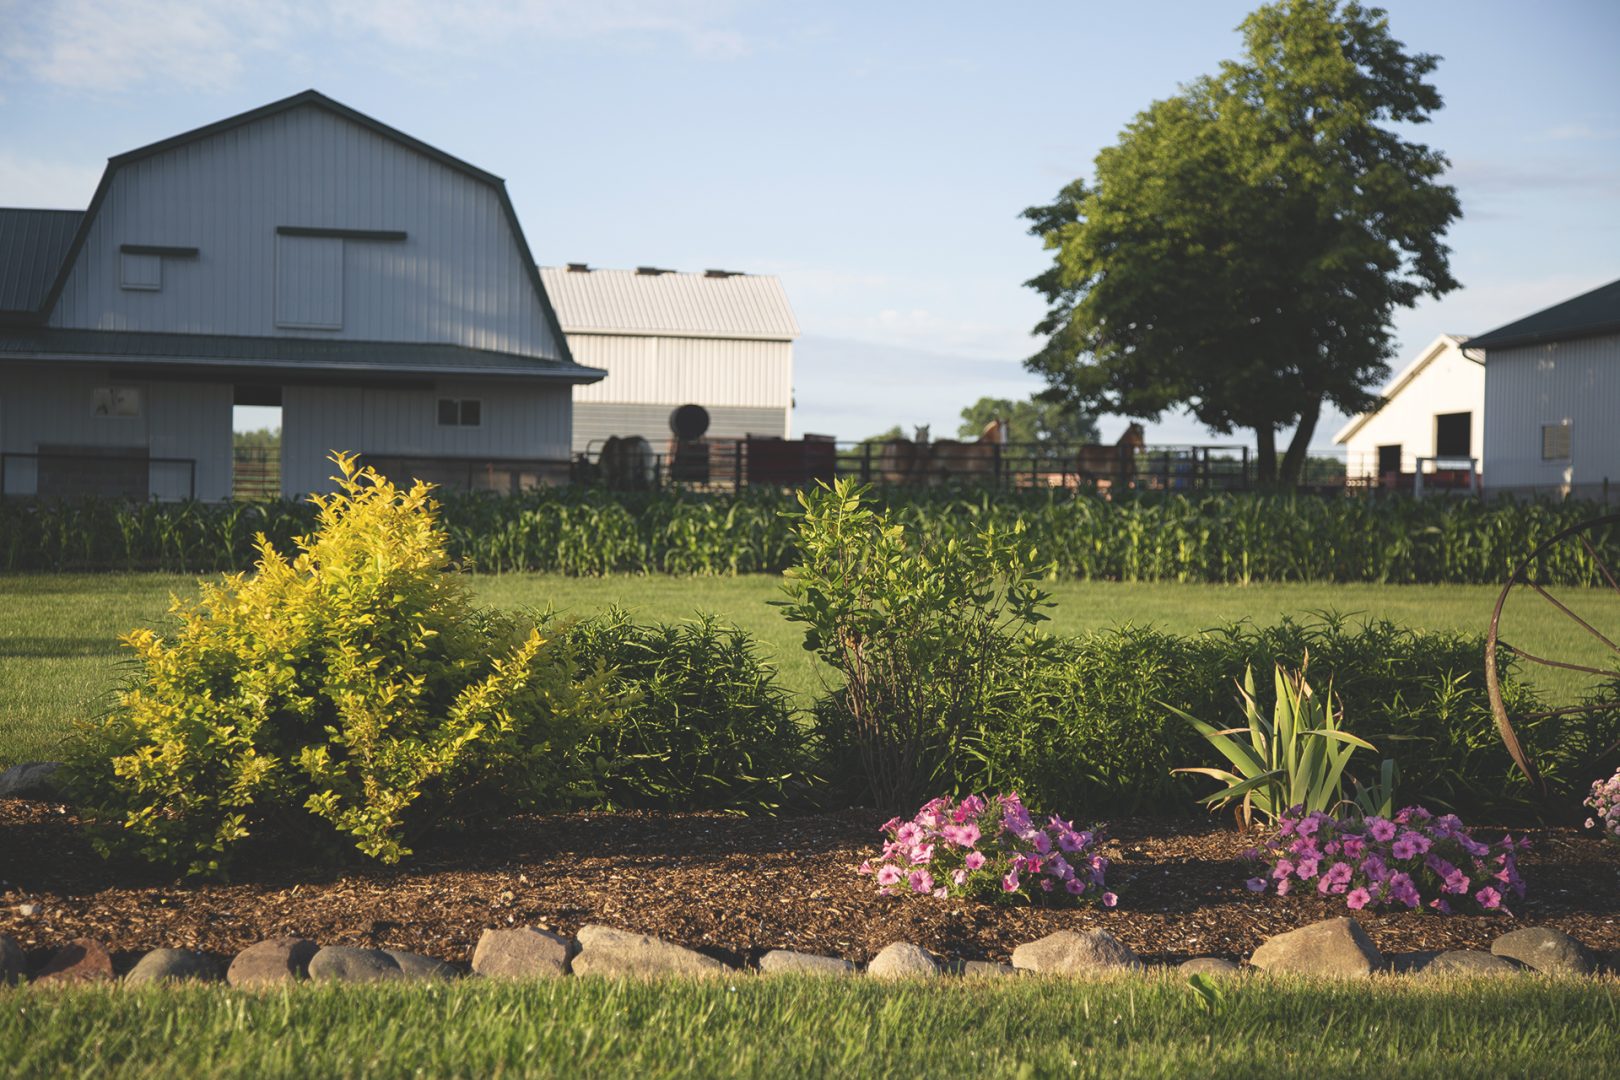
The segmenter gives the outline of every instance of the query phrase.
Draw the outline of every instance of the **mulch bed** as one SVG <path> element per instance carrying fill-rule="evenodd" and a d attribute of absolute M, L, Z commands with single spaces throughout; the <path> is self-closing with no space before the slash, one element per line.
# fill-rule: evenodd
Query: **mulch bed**
<path fill-rule="evenodd" d="M 1175 962 L 1198 954 L 1244 959 L 1265 937 L 1347 912 L 1342 904 L 1307 895 L 1257 897 L 1244 890 L 1244 869 L 1234 861 L 1249 842 L 1217 821 L 1119 821 L 1109 827 L 1110 886 L 1122 897 L 1118 908 L 1044 909 L 927 898 L 880 898 L 854 868 L 877 849 L 879 815 L 858 811 L 763 820 L 712 814 L 624 813 L 519 817 L 490 830 L 422 850 L 403 867 L 354 866 L 314 871 L 294 860 L 256 860 L 229 883 L 196 884 L 97 857 L 68 807 L 0 799 L 0 930 L 30 951 L 34 961 L 78 935 L 101 939 L 125 966 L 151 947 L 189 947 L 226 957 L 268 936 L 299 934 L 324 943 L 404 949 L 464 964 L 484 928 L 535 925 L 570 934 L 590 921 L 664 937 L 738 964 L 774 947 L 866 960 L 891 941 L 911 941 L 946 957 L 1005 960 L 1015 946 L 1058 929 L 1107 929 L 1152 962 Z M 1384 953 L 1488 947 L 1495 936 L 1523 925 L 1554 925 L 1596 949 L 1620 950 L 1620 847 L 1567 829 L 1529 830 L 1534 846 L 1520 864 L 1531 892 L 1509 915 L 1357 914 Z M 15 910 L 20 903 L 38 903 L 40 912 L 26 918 Z M 1477 829 L 1476 837 L 1494 838 L 1498 830 Z"/>

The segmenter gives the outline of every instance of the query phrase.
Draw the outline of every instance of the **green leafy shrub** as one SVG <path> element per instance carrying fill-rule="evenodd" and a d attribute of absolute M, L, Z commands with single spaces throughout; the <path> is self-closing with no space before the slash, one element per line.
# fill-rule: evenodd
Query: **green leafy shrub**
<path fill-rule="evenodd" d="M 328 843 L 334 829 L 365 854 L 390 863 L 410 853 L 409 838 L 436 820 L 461 820 L 491 808 L 542 804 L 589 791 L 589 774 L 579 753 L 580 740 L 615 707 L 600 678 L 577 680 L 566 651 L 523 620 L 475 609 L 463 579 L 452 570 L 427 484 L 400 490 L 347 455 L 338 455 L 340 493 L 316 498 L 315 528 L 290 561 L 260 536 L 257 571 L 203 584 L 197 603 L 172 603 L 179 625 L 171 638 L 146 629 L 125 635 L 138 667 L 109 713 L 88 728 L 75 755 L 72 784 L 80 806 L 108 826 L 102 845 L 196 873 L 220 872 L 236 846 L 251 836 Z"/>
<path fill-rule="evenodd" d="M 1252 669 L 1246 669 L 1240 690 L 1245 722 L 1241 727 L 1222 729 L 1174 708 L 1170 709 L 1195 728 L 1236 770 L 1205 767 L 1182 767 L 1171 772 L 1206 775 L 1228 786 L 1199 801 L 1215 809 L 1237 804 L 1240 821 L 1248 828 L 1257 812 L 1270 825 L 1294 808 L 1308 812 L 1338 813 L 1345 800 L 1345 769 L 1355 749 L 1375 750 L 1374 746 L 1340 727 L 1340 718 L 1334 711 L 1331 686 L 1320 696 L 1309 685 L 1304 667 L 1292 674 L 1280 666 L 1274 672 L 1273 712 L 1269 721 L 1258 704 Z"/>
<path fill-rule="evenodd" d="M 837 696 L 866 785 L 881 806 L 897 806 L 913 800 L 959 750 L 960 739 L 982 710 L 986 689 L 998 658 L 1024 628 L 1042 619 L 1045 594 L 1035 585 L 1040 571 L 1019 523 L 1006 530 L 990 525 L 965 537 L 926 542 L 867 501 L 867 490 L 845 480 L 801 494 L 795 529 L 801 561 L 787 571 L 781 608 L 788 619 L 806 624 L 804 646 L 844 676 Z"/>
<path fill-rule="evenodd" d="M 1327 615 L 1309 622 L 1286 621 L 1265 628 L 1242 623 L 1187 638 L 1130 625 L 1068 638 L 1025 638 L 1001 655 L 979 716 L 939 784 L 943 791 L 1018 790 L 1034 803 L 1065 806 L 1089 816 L 1192 811 L 1197 787 L 1169 771 L 1207 754 L 1205 741 L 1164 704 L 1198 717 L 1230 716 L 1242 672 L 1296 662 L 1308 652 L 1317 677 L 1332 680 L 1335 697 L 1359 734 L 1397 762 L 1403 789 L 1475 820 L 1507 820 L 1528 815 L 1537 800 L 1495 733 L 1481 667 L 1483 640 L 1479 636 L 1411 630 L 1378 620 L 1352 626 Z M 1556 789 L 1575 790 L 1589 780 L 1584 764 L 1620 736 L 1620 715 L 1547 717 L 1522 726 L 1521 737 Z M 834 702 L 823 700 L 815 713 L 831 762 L 847 759 L 850 736 Z M 1537 695 L 1503 663 L 1505 692 L 1515 716 L 1537 711 Z M 1259 705 L 1269 709 L 1272 700 L 1262 691 Z"/>
<path fill-rule="evenodd" d="M 707 615 L 676 625 L 637 625 L 620 609 L 561 630 L 582 669 L 604 669 L 611 688 L 627 703 L 624 722 L 597 730 L 585 743 L 585 753 L 601 760 L 600 790 L 609 806 L 682 810 L 720 809 L 753 811 L 775 809 L 787 798 L 790 783 L 806 781 L 807 749 L 788 699 L 752 637 Z"/>

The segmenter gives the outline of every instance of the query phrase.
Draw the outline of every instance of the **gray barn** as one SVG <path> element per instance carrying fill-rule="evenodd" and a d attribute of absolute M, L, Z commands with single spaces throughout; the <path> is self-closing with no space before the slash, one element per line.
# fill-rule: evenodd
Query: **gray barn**
<path fill-rule="evenodd" d="M 605 374 L 574 362 L 501 179 L 311 91 L 113 158 L 85 212 L 0 209 L 0 493 L 64 495 L 95 493 L 220 500 L 232 493 L 232 412 L 235 405 L 281 405 L 283 436 L 281 490 L 288 497 L 329 488 L 331 449 L 357 450 L 384 470 L 452 485 L 506 489 L 565 478 L 572 438 L 571 390 Z"/>

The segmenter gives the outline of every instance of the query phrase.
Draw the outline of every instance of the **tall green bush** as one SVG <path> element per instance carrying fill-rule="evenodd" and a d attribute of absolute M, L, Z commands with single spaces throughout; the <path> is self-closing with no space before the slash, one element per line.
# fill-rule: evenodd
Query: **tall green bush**
<path fill-rule="evenodd" d="M 607 806 L 680 810 L 775 810 L 809 781 L 808 750 L 786 694 L 750 636 L 707 615 L 675 625 L 638 625 L 618 609 L 561 630 L 582 670 L 604 669 L 611 688 L 626 702 L 623 722 L 599 729 L 586 738 L 585 753 L 601 762 L 600 790 Z"/>
<path fill-rule="evenodd" d="M 1035 584 L 1042 570 L 1019 522 L 1005 530 L 991 524 L 962 539 L 923 540 L 866 500 L 867 491 L 847 480 L 800 494 L 802 512 L 794 518 L 800 562 L 786 572 L 784 616 L 806 625 L 804 645 L 844 677 L 836 698 L 850 720 L 848 731 L 868 789 L 881 807 L 896 807 L 917 799 L 957 754 L 962 737 L 982 714 L 986 689 L 999 658 L 1025 628 L 1044 618 L 1045 595 Z"/>
<path fill-rule="evenodd" d="M 257 570 L 202 585 L 199 601 L 171 605 L 179 625 L 170 638 L 142 629 L 125 635 L 137 667 L 112 709 L 82 733 L 69 780 L 81 807 L 106 826 L 101 845 L 198 874 L 221 872 L 238 846 L 251 837 L 321 843 L 335 830 L 366 855 L 391 863 L 410 853 L 410 838 L 438 819 L 461 819 L 491 808 L 542 804 L 588 790 L 590 775 L 579 749 L 583 737 L 615 708 L 600 679 L 577 680 L 566 651 L 525 621 L 474 608 L 464 580 L 453 571 L 426 484 L 401 490 L 348 456 L 336 455 L 341 491 L 316 499 L 315 531 L 296 540 L 300 552 L 290 561 L 261 535 Z"/>

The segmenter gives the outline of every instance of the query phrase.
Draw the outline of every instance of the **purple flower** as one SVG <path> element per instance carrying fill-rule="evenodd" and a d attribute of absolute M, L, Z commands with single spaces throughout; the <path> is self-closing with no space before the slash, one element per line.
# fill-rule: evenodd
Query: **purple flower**
<path fill-rule="evenodd" d="M 1346 906 L 1353 910 L 1360 910 L 1364 908 L 1371 902 L 1372 898 L 1367 889 L 1359 887 L 1350 891 L 1346 897 Z"/>
<path fill-rule="evenodd" d="M 1081 895 L 1086 891 L 1087 887 L 1086 883 L 1077 878 L 1071 877 L 1065 883 L 1066 890 L 1071 894 L 1077 896 Z"/>
<path fill-rule="evenodd" d="M 1111 892 L 1104 892 L 1101 898 L 1103 905 L 1108 908 L 1112 908 L 1116 906 L 1118 901 L 1117 895 Z"/>
<path fill-rule="evenodd" d="M 1091 843 L 1092 834 L 1088 832 L 1078 832 L 1071 831 L 1060 832 L 1058 839 L 1058 846 L 1062 851 L 1070 853 L 1081 851 Z"/>
<path fill-rule="evenodd" d="M 1272 876 L 1276 879 L 1283 880 L 1289 877 L 1295 870 L 1294 864 L 1289 860 L 1285 858 L 1278 860 L 1274 868 Z"/>
<path fill-rule="evenodd" d="M 1345 837 L 1340 846 L 1341 853 L 1347 858 L 1358 859 L 1365 853 L 1366 842 L 1360 837 Z"/>
<path fill-rule="evenodd" d="M 1416 832 L 1408 830 L 1402 833 L 1392 847 L 1392 853 L 1398 859 L 1407 860 L 1423 854 L 1429 850 L 1431 843 L 1429 839 Z"/>
<path fill-rule="evenodd" d="M 1036 851 L 1044 855 L 1050 852 L 1052 848 L 1051 840 L 1047 833 L 1043 831 L 1035 831 L 1029 838 Z"/>
<path fill-rule="evenodd" d="M 1258 893 L 1264 892 L 1267 887 L 1266 879 L 1262 877 L 1253 877 L 1244 882 L 1249 891 Z"/>
<path fill-rule="evenodd" d="M 1474 897 L 1481 907 L 1490 910 L 1499 909 L 1502 899 L 1501 894 L 1495 889 L 1487 886 L 1475 892 Z"/>
<path fill-rule="evenodd" d="M 1296 823 L 1295 830 L 1300 837 L 1313 837 L 1317 832 L 1320 826 L 1320 818 L 1313 814 Z"/>
<path fill-rule="evenodd" d="M 1367 819 L 1368 832 L 1374 840 L 1381 842 L 1387 842 L 1395 837 L 1397 830 L 1395 825 L 1386 819 L 1377 817 Z"/>
<path fill-rule="evenodd" d="M 1303 858 L 1297 864 L 1295 872 L 1301 880 L 1308 880 L 1317 875 L 1319 862 L 1316 858 Z"/>
<path fill-rule="evenodd" d="M 1388 882 L 1389 895 L 1391 900 L 1403 904 L 1411 909 L 1417 908 L 1421 901 L 1420 895 L 1411 877 L 1403 872 L 1398 872 L 1391 875 Z"/>

